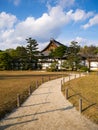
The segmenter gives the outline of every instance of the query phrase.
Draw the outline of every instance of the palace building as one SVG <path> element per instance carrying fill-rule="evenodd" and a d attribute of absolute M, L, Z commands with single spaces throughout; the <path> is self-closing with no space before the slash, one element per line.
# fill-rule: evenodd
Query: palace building
<path fill-rule="evenodd" d="M 52 57 L 51 59 L 50 53 L 56 49 L 57 47 L 64 46 L 64 45 L 57 41 L 53 39 L 51 39 L 49 43 L 41 52 L 41 54 L 44 58 L 39 59 L 40 64 L 41 62 L 42 68 L 43 69 L 45 69 L 49 67 L 54 61 L 54 60 Z M 61 69 L 61 63 L 63 59 L 62 57 L 62 60 L 58 58 L 56 58 L 55 61 L 59 62 L 58 63 L 58 69 Z"/>
<path fill-rule="evenodd" d="M 44 68 L 44 70 L 47 69 L 49 66 L 50 68 L 50 65 L 55 61 L 53 60 L 55 59 L 51 58 L 50 53 L 56 49 L 56 48 L 62 46 L 66 46 L 61 43 L 53 39 L 51 39 L 49 43 L 41 52 L 41 57 L 43 58 L 39 58 L 39 64 L 41 64 L 43 70 Z M 98 55 L 94 56 L 82 56 L 81 54 L 81 60 L 82 58 L 81 64 L 83 64 L 83 65 L 88 67 L 90 70 L 94 70 L 94 71 L 98 70 Z M 67 61 L 67 57 L 65 56 L 66 57 L 62 57 L 62 59 L 58 57 L 59 58 L 57 58 L 54 60 L 58 62 L 58 69 L 61 69 L 61 65 L 66 59 Z"/>

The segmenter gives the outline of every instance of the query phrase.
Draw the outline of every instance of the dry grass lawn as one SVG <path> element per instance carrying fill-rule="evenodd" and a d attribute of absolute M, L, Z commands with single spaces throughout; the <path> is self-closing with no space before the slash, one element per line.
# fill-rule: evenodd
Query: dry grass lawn
<path fill-rule="evenodd" d="M 51 79 L 57 78 L 57 76 L 62 76 L 62 73 L 58 72 L 60 73 L 50 73 L 42 72 L 26 71 L 0 71 L 0 118 L 5 117 L 3 116 L 10 112 L 15 108 L 16 108 L 17 100 L 16 102 L 17 96 L 17 94 L 20 94 L 21 96 L 21 102 L 23 102 L 28 96 L 29 87 L 31 84 L 32 88 L 32 90 L 33 92 L 36 88 L 36 82 L 37 80 L 40 85 L 42 82 L 42 76 L 44 79 L 44 81 L 48 81 L 50 76 L 50 80 Z"/>
<path fill-rule="evenodd" d="M 82 98 L 83 102 L 82 100 L 83 104 L 82 113 L 93 121 L 98 124 L 98 75 L 90 74 L 90 75 L 76 79 L 66 83 L 65 84 L 62 88 L 63 94 L 65 94 L 65 88 L 68 87 L 68 93 L 69 97 L 68 99 L 77 109 L 78 111 L 79 105 L 79 99 Z"/>

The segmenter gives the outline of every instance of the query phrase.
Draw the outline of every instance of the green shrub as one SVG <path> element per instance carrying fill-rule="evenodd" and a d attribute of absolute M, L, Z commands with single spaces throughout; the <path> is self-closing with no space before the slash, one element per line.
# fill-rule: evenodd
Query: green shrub
<path fill-rule="evenodd" d="M 54 72 L 58 70 L 57 62 L 53 62 L 50 66 L 51 67 L 47 67 L 46 70 L 49 72 Z"/>
<path fill-rule="evenodd" d="M 87 66 L 86 66 L 81 66 L 80 70 L 85 72 L 90 70 L 89 69 Z"/>

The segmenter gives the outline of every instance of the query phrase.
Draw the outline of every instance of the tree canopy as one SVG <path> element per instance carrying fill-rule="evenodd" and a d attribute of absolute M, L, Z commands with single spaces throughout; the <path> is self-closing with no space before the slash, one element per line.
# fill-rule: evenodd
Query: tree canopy
<path fill-rule="evenodd" d="M 41 69 L 41 63 L 40 65 L 38 61 L 39 57 L 43 60 L 44 59 L 46 60 L 44 55 L 43 54 L 41 58 L 41 51 L 39 56 L 38 45 L 38 44 L 36 40 L 31 38 L 26 39 L 26 43 L 27 43 L 26 47 L 21 46 L 17 46 L 17 48 L 15 49 L 7 49 L 4 51 L 0 50 L 0 70 L 28 70 L 36 69 L 40 66 Z M 58 47 L 53 51 L 52 50 L 49 56 L 49 58 L 55 59 L 54 60 L 55 64 L 52 65 L 58 64 L 56 59 L 60 59 L 62 60 L 63 58 L 68 59 L 64 62 L 63 62 L 62 66 L 66 68 L 71 68 L 73 70 L 77 70 L 79 68 L 81 61 L 81 56 L 87 56 L 91 55 L 94 56 L 98 54 L 98 47 L 92 45 L 90 46 L 85 46 L 83 47 L 79 46 L 78 42 L 74 41 L 72 41 L 69 47 L 64 45 L 64 46 L 62 45 Z"/>
<path fill-rule="evenodd" d="M 79 56 L 80 46 L 79 47 L 78 42 L 74 41 L 72 41 L 68 50 L 67 61 L 69 65 L 72 69 L 72 70 L 76 69 L 77 71 L 80 61 L 80 54 Z"/>
<path fill-rule="evenodd" d="M 63 58 L 67 51 L 67 46 L 64 46 L 62 45 L 58 47 L 53 51 L 52 51 L 50 55 L 53 57 L 58 58 Z"/>
<path fill-rule="evenodd" d="M 29 69 L 36 69 L 37 67 L 37 60 L 38 62 L 37 56 L 39 52 L 38 49 L 38 45 L 36 40 L 31 38 L 30 38 L 26 39 L 26 40 L 28 44 L 26 47 L 27 53 L 29 59 L 29 63 L 28 66 L 29 64 Z"/>

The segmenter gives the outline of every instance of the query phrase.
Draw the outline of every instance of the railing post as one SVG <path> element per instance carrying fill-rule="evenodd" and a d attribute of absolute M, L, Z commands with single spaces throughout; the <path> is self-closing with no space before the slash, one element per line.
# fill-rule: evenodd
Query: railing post
<path fill-rule="evenodd" d="M 70 80 L 70 74 L 69 76 L 69 82 Z"/>
<path fill-rule="evenodd" d="M 36 81 L 36 90 L 38 87 L 38 81 Z"/>
<path fill-rule="evenodd" d="M 49 82 L 50 80 L 50 75 L 49 77 Z"/>
<path fill-rule="evenodd" d="M 63 81 L 61 79 L 61 87 L 63 85 Z"/>
<path fill-rule="evenodd" d="M 65 82 L 65 78 L 63 76 L 63 85 Z"/>
<path fill-rule="evenodd" d="M 82 99 L 79 99 L 79 112 L 82 113 Z"/>
<path fill-rule="evenodd" d="M 68 88 L 66 88 L 65 93 L 66 99 L 68 99 Z"/>
<path fill-rule="evenodd" d="M 44 78 L 42 76 L 42 83 L 44 83 Z"/>
<path fill-rule="evenodd" d="M 63 87 L 62 79 L 61 81 L 61 92 L 62 90 L 62 85 Z"/>
<path fill-rule="evenodd" d="M 17 94 L 17 107 L 20 107 L 20 96 L 21 95 Z"/>
<path fill-rule="evenodd" d="M 32 91 L 31 85 L 29 88 L 29 95 L 31 95 Z"/>

